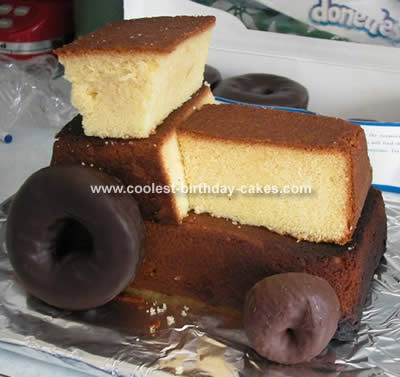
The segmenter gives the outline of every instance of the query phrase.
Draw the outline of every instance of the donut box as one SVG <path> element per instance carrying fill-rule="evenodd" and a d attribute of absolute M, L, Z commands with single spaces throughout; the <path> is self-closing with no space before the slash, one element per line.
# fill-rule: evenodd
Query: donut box
<path fill-rule="evenodd" d="M 189 15 L 212 14 L 217 17 L 217 25 L 213 35 L 207 63 L 219 70 L 224 78 L 247 73 L 266 73 L 287 77 L 300 83 L 307 88 L 309 95 L 309 112 L 352 120 L 364 128 L 368 142 L 369 155 L 374 173 L 373 184 L 383 191 L 400 192 L 400 113 L 398 84 L 400 80 L 400 55 L 397 48 L 318 39 L 253 30 L 248 30 L 239 19 L 221 10 L 205 6 L 186 0 L 173 0 L 161 3 L 153 0 L 131 2 L 126 0 L 124 6 L 124 15 L 126 19 L 142 17 L 185 14 Z M 227 102 L 222 98 L 218 98 L 221 102 Z"/>

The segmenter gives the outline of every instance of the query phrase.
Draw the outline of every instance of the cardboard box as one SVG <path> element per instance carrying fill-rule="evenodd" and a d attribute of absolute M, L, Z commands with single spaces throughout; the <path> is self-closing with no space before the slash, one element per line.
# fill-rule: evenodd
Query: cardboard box
<path fill-rule="evenodd" d="M 186 0 L 170 0 L 166 3 L 155 0 L 124 0 L 124 15 L 126 19 L 133 18 L 166 15 L 195 15 L 214 14 L 217 18 L 217 25 L 212 38 L 208 62 L 219 70 L 223 77 L 246 73 L 269 73 L 288 77 L 301 83 L 308 89 L 310 96 L 309 110 L 316 113 L 348 119 L 368 119 L 374 122 L 356 122 L 364 127 L 368 141 L 370 158 L 374 171 L 373 183 L 386 191 L 400 192 L 400 56 L 398 48 L 319 39 L 252 30 L 248 30 L 237 18 L 221 10 L 205 6 Z"/>

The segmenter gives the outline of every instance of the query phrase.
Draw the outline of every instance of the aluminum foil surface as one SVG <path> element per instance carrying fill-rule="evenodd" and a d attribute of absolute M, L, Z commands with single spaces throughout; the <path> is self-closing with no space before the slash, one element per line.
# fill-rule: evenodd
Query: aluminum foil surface
<path fill-rule="evenodd" d="M 148 300 L 127 292 L 103 307 L 80 313 L 61 311 L 48 306 L 29 296 L 16 280 L 6 255 L 4 236 L 9 200 L 0 207 L 0 346 L 22 354 L 102 376 L 105 372 L 115 376 L 205 376 L 226 377 L 230 376 L 273 377 L 373 377 L 383 376 L 400 377 L 400 195 L 388 193 L 385 197 L 388 219 L 388 249 L 384 259 L 376 272 L 357 338 L 352 342 L 346 343 L 332 342 L 324 352 L 310 363 L 288 367 L 271 363 L 258 357 L 246 344 L 245 337 L 235 321 L 221 320 L 222 316 L 203 310 L 196 315 L 193 307 L 183 302 L 165 302 L 161 299 Z"/>

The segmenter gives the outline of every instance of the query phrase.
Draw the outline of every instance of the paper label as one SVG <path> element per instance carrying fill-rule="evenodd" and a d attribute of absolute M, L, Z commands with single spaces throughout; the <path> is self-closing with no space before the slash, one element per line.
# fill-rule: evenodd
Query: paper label
<path fill-rule="evenodd" d="M 400 123 L 396 124 L 374 123 L 367 124 L 359 122 L 354 122 L 363 126 L 368 144 L 368 151 L 372 167 L 373 167 L 373 184 L 386 191 L 399 192 L 400 194 Z"/>

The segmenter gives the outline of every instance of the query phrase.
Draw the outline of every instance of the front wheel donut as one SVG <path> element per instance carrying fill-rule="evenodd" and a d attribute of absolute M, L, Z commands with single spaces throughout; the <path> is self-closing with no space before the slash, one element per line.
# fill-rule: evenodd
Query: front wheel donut
<path fill-rule="evenodd" d="M 47 303 L 56 307 L 72 310 L 85 310 L 105 304 L 122 291 L 134 277 L 137 269 L 143 259 L 144 225 L 136 202 L 130 195 L 105 193 L 111 186 L 122 187 L 116 178 L 89 168 L 74 166 L 62 166 L 45 168 L 35 173 L 25 182 L 17 193 L 11 206 L 7 223 L 6 244 L 10 260 L 16 274 L 28 292 Z M 94 193 L 94 188 L 99 189 L 100 193 Z"/>
<path fill-rule="evenodd" d="M 254 285 L 246 295 L 244 307 L 244 328 L 251 346 L 262 356 L 271 361 L 287 365 L 307 362 L 322 352 L 328 344 L 335 333 L 341 316 L 340 304 L 335 290 L 325 279 L 305 273 L 293 273 L 278 274 L 265 278 Z"/>

